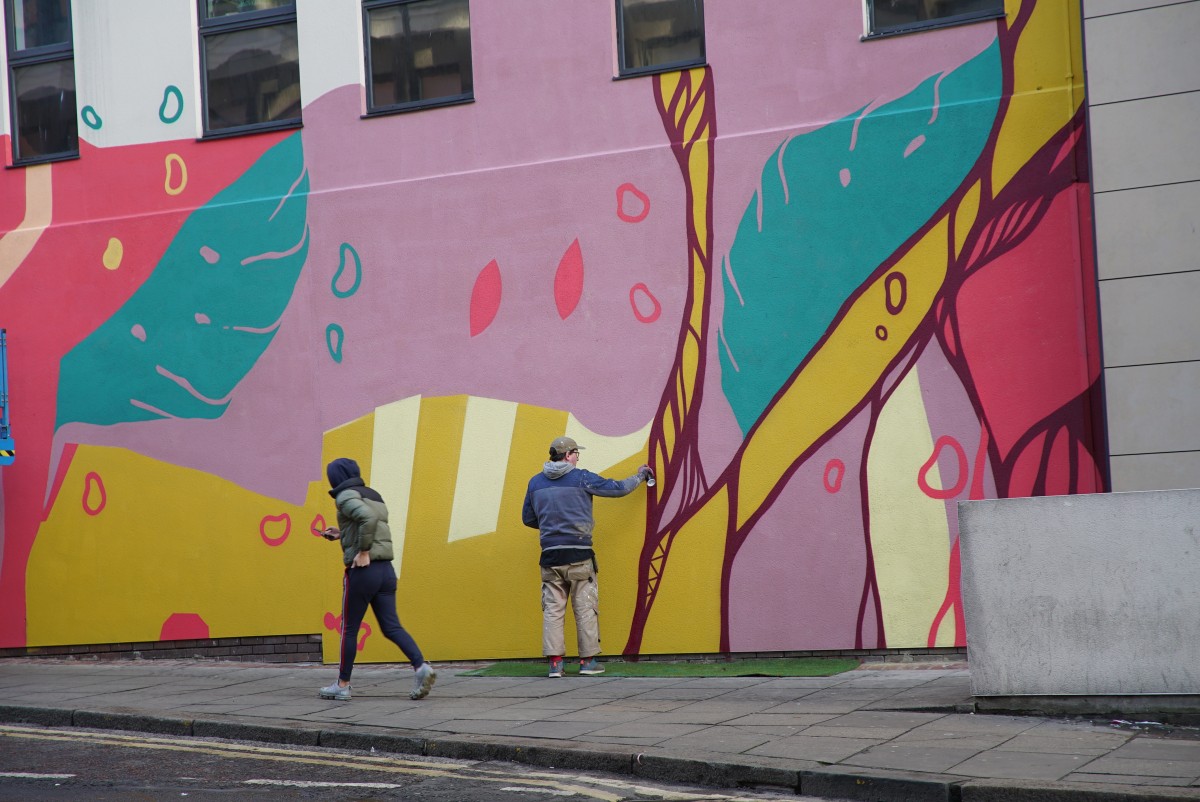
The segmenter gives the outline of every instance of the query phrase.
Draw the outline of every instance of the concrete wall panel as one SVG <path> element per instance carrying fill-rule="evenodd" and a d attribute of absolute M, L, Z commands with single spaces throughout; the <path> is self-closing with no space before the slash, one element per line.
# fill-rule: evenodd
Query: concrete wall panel
<path fill-rule="evenodd" d="M 1200 33 L 1200 2 L 1150 8 L 1137 13 L 1103 17 L 1086 21 L 1085 32 L 1089 54 L 1098 53 L 1099 57 L 1088 60 L 1088 77 L 1091 84 L 1089 103 L 1094 106 L 1115 102 L 1200 89 L 1200 49 L 1195 45 Z"/>
<path fill-rule="evenodd" d="M 1200 180 L 1200 160 L 1195 153 L 1196 132 L 1200 129 L 1200 92 L 1107 105 L 1091 109 L 1094 191 L 1099 192 Z"/>
<path fill-rule="evenodd" d="M 1186 4 L 1195 0 L 1083 0 L 1083 15 L 1085 19 L 1159 7 L 1166 5 L 1179 4 Z"/>
<path fill-rule="evenodd" d="M 1094 197 L 1099 277 L 1104 279 L 1200 269 L 1200 225 L 1197 221 L 1196 209 L 1200 209 L 1200 182 L 1195 182 L 1100 194 Z"/>
<path fill-rule="evenodd" d="M 1104 363 L 1108 367 L 1200 360 L 1200 315 L 1196 314 L 1195 300 L 1200 297 L 1200 271 L 1101 282 L 1100 295 L 1104 316 Z"/>
<path fill-rule="evenodd" d="M 1158 693 L 1195 694 L 1200 684 L 1200 505 L 1200 490 L 1145 492 L 962 502 L 959 506 L 964 610 L 970 635 L 968 649 L 974 694 L 981 696 L 1038 695 L 1125 695 Z"/>
<path fill-rule="evenodd" d="M 1164 489 L 1196 488 L 1200 474 L 1200 452 L 1192 451 L 1169 454 L 1119 456 L 1111 458 L 1112 489 L 1117 492 Z"/>
<path fill-rule="evenodd" d="M 1182 363 L 1107 369 L 1105 375 L 1110 445 L 1112 455 L 1142 454 L 1200 449 L 1200 367 L 1200 363 Z"/>

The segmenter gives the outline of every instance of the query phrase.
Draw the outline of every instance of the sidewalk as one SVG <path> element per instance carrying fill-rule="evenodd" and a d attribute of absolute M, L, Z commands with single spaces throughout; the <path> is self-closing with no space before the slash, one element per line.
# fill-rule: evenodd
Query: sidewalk
<path fill-rule="evenodd" d="M 322 701 L 315 692 L 335 675 L 333 667 L 188 661 L 88 662 L 10 659 L 0 661 L 0 722 L 100 728 L 360 749 L 471 759 L 500 759 L 564 769 L 615 772 L 674 782 L 775 787 L 833 799 L 990 802 L 998 800 L 1200 800 L 1200 729 L 1153 733 L 1096 722 L 972 713 L 969 673 L 965 667 L 866 667 L 830 678 L 641 679 L 569 675 L 561 679 L 479 678 L 460 676 L 474 666 L 440 665 L 437 686 L 425 701 L 409 701 L 412 672 L 406 666 L 357 666 L 352 702 Z"/>

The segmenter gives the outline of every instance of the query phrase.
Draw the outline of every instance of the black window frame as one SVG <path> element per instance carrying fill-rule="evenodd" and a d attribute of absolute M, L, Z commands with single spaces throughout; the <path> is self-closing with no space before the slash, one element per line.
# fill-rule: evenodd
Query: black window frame
<path fill-rule="evenodd" d="M 198 25 L 202 139 L 217 139 L 266 132 L 301 128 L 303 124 L 302 110 L 299 116 L 282 120 L 246 124 L 211 130 L 208 125 L 210 119 L 206 38 L 213 36 L 260 28 L 266 28 L 289 24 L 297 27 L 297 41 L 299 37 L 296 0 L 282 7 L 245 12 L 209 18 L 207 11 L 207 0 L 197 0 Z"/>
<path fill-rule="evenodd" d="M 865 7 L 868 32 L 861 39 L 865 41 L 957 26 L 976 22 L 1002 19 L 1006 16 L 1004 0 L 995 0 L 998 6 L 997 10 L 970 12 L 923 21 L 918 21 L 877 29 L 875 22 L 875 3 L 881 0 L 865 0 Z"/>
<path fill-rule="evenodd" d="M 79 137 L 79 110 L 77 93 L 73 118 L 75 148 L 48 154 L 32 156 L 20 156 L 20 123 L 16 79 L 16 73 L 18 69 L 44 64 L 69 61 L 73 77 L 75 73 L 73 10 L 71 3 L 67 2 L 67 34 L 65 42 L 27 48 L 18 51 L 16 47 L 16 24 L 15 3 L 21 0 L 4 0 L 6 57 L 6 66 L 8 86 L 11 166 L 24 166 L 76 159 L 80 158 Z"/>
<path fill-rule="evenodd" d="M 468 21 L 468 50 L 471 56 L 470 69 L 472 90 L 460 94 L 377 106 L 374 102 L 374 71 L 372 65 L 370 26 L 370 12 L 378 9 L 418 4 L 429 0 L 362 0 L 361 6 L 366 110 L 362 117 L 376 117 L 474 102 L 474 62 L 473 41 L 470 24 Z M 470 0 L 465 0 L 470 21 Z"/>
<path fill-rule="evenodd" d="M 705 12 L 703 0 L 696 0 L 699 17 L 700 41 L 700 56 L 696 59 L 691 59 L 646 67 L 628 68 L 625 63 L 625 38 L 623 4 L 625 0 L 615 0 L 617 61 L 618 71 L 616 79 L 625 79 L 685 70 L 707 65 Z"/>

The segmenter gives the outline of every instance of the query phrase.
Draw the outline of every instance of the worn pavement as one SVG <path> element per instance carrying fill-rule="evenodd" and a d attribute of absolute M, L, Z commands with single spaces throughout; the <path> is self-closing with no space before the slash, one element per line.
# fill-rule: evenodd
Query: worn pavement
<path fill-rule="evenodd" d="M 1120 800 L 1200 800 L 1200 729 L 1077 719 L 975 714 L 966 665 L 871 665 L 829 678 L 632 678 L 567 676 L 561 679 L 463 677 L 474 665 L 441 665 L 434 692 L 424 701 L 409 700 L 412 672 L 406 666 L 358 666 L 350 702 L 323 701 L 315 691 L 336 673 L 329 666 L 232 663 L 200 660 L 99 662 L 18 658 L 0 660 L 0 722 L 123 730 L 384 751 L 470 759 L 501 759 L 566 769 L 612 772 L 689 783 L 787 788 L 806 795 L 887 802 L 1031 800 L 1109 802 Z"/>

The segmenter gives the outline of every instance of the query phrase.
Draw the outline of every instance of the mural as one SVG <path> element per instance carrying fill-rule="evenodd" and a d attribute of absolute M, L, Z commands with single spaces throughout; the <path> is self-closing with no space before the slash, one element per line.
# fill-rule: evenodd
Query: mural
<path fill-rule="evenodd" d="M 621 477 L 648 460 L 660 477 L 641 505 L 596 503 L 604 651 L 633 654 L 925 647 L 966 643 L 958 582 L 958 500 L 1104 490 L 1092 422 L 1099 370 L 1081 85 L 1077 10 L 1058 3 L 1010 0 L 1006 20 L 861 43 L 861 8 L 830 0 L 817 15 L 785 2 L 763 4 L 762 17 L 715 0 L 706 5 L 709 67 L 616 83 L 594 65 L 611 61 L 607 11 L 566 24 L 577 9 L 514 15 L 472 6 L 476 103 L 364 121 L 358 84 L 335 86 L 305 104 L 303 130 L 200 142 L 188 134 L 191 77 L 168 70 L 127 144 L 112 141 L 129 109 L 82 98 L 109 138 L 74 161 L 0 172 L 0 324 L 8 330 L 12 425 L 20 457 L 0 472 L 0 647 L 339 632 L 340 550 L 312 534 L 334 516 L 322 466 L 337 455 L 355 457 L 392 511 L 401 616 L 434 660 L 536 656 L 541 648 L 536 535 L 519 521 L 524 489 L 552 438 L 565 432 L 586 445 L 584 468 Z M 501 80 L 485 66 L 516 51 L 545 60 L 525 81 Z M 394 659 L 369 618 L 358 636 L 363 660 Z M 781 53 L 768 75 L 756 53 Z"/>

